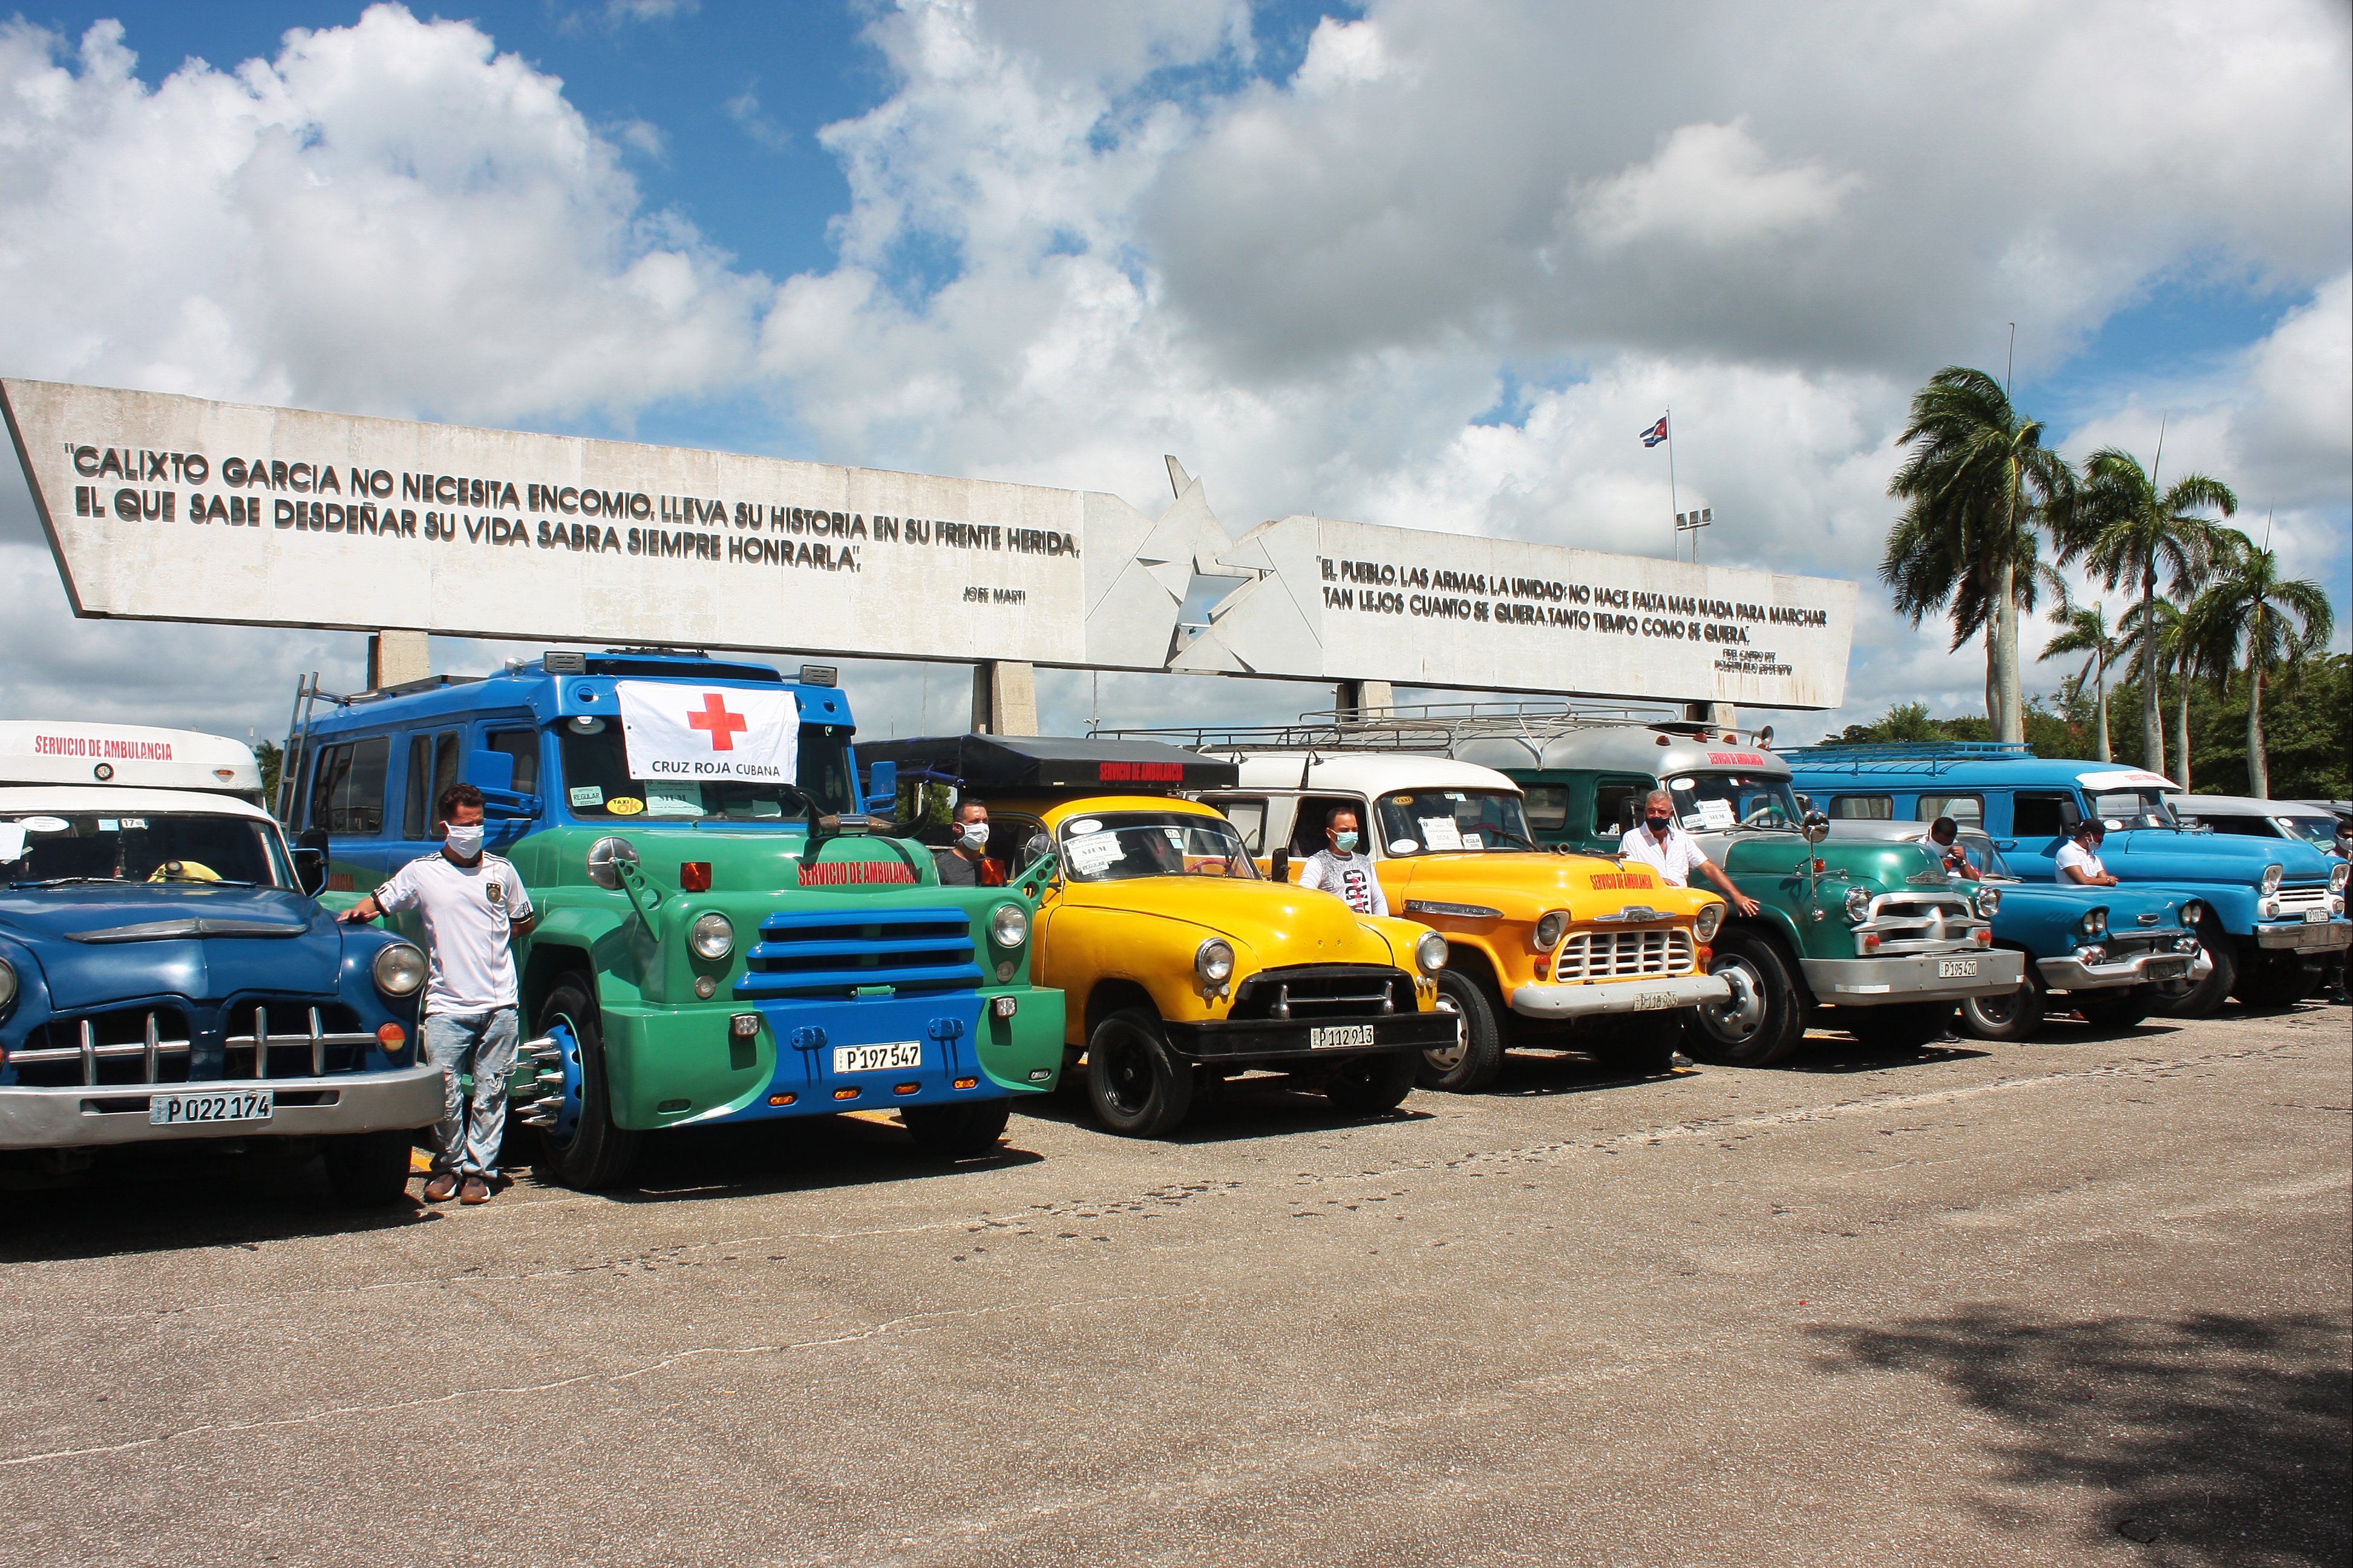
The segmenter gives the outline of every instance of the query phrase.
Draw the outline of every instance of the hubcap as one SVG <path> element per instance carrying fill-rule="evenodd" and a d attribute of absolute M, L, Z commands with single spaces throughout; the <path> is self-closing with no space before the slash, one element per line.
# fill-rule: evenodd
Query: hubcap
<path fill-rule="evenodd" d="M 1704 1026 L 1712 1037 L 1724 1044 L 1737 1045 L 1757 1035 L 1765 1020 L 1766 1006 L 1761 979 L 1744 959 L 1734 957 L 1722 960 L 1712 972 L 1726 980 L 1733 994 L 1724 1003 L 1704 1005 L 1698 1009 Z"/>
<path fill-rule="evenodd" d="M 1424 1049 L 1423 1055 L 1426 1062 L 1431 1068 L 1441 1072 L 1451 1071 L 1461 1064 L 1467 1051 L 1467 1026 L 1460 1007 L 1455 1001 L 1441 992 L 1436 1002 L 1434 1011 L 1451 1015 L 1455 1020 L 1455 1039 L 1451 1046 Z"/>

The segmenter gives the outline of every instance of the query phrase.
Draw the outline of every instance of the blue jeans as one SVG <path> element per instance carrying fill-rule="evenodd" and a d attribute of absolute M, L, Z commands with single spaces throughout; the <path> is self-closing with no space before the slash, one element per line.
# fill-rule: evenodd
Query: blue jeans
<path fill-rule="evenodd" d="M 445 1110 L 438 1127 L 434 1170 L 465 1175 L 492 1175 L 503 1132 L 506 1112 L 508 1074 L 515 1061 L 519 1030 L 517 1008 L 510 1006 L 478 1015 L 427 1015 L 420 1029 L 425 1058 L 445 1071 Z M 469 1072 L 474 1078 L 470 1112 L 459 1079 Z"/>

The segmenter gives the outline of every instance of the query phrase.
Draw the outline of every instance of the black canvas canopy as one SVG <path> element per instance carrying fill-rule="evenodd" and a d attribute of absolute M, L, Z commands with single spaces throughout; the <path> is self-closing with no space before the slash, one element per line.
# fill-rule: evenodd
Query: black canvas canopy
<path fill-rule="evenodd" d="M 1229 787 L 1238 784 L 1238 764 L 1159 742 L 1131 740 L 969 734 L 857 743 L 860 763 L 895 763 L 902 780 L 923 779 L 952 783 L 976 791 L 1037 789 L 1155 793 Z"/>

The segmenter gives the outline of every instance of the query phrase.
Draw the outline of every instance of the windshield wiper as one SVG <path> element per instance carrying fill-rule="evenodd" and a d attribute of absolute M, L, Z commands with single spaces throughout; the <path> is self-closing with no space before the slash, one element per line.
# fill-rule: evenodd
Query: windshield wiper
<path fill-rule="evenodd" d="M 1498 826 L 1491 825 L 1487 830 L 1504 837 L 1514 839 L 1533 852 L 1544 853 L 1543 848 L 1528 838 L 1507 828 Z"/>
<path fill-rule="evenodd" d="M 42 889 L 75 885 L 124 882 L 128 879 L 119 877 L 69 876 L 51 879 L 12 881 L 9 886 L 13 888 Z"/>

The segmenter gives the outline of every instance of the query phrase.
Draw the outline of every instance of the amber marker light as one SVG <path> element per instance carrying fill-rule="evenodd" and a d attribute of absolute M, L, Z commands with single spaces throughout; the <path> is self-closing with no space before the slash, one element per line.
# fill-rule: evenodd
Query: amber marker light
<path fill-rule="evenodd" d="M 902 1096 L 913 1094 L 919 1091 L 922 1086 L 919 1082 L 905 1082 L 894 1085 L 894 1093 Z"/>
<path fill-rule="evenodd" d="M 953 1087 L 956 1089 L 969 1089 L 977 1087 L 979 1080 L 976 1078 L 967 1077 L 953 1079 Z"/>
<path fill-rule="evenodd" d="M 712 885 L 712 865 L 708 862 L 687 861 L 681 863 L 680 875 L 681 889 L 688 892 L 708 892 Z"/>
<path fill-rule="evenodd" d="M 839 1100 L 846 1100 L 857 1099 L 861 1092 L 860 1089 L 853 1087 L 838 1089 L 833 1091 L 833 1098 Z"/>
<path fill-rule="evenodd" d="M 388 1023 L 379 1026 L 375 1035 L 379 1043 L 386 1051 L 397 1051 L 405 1047 L 406 1037 L 403 1026 L 396 1023 Z"/>
<path fill-rule="evenodd" d="M 766 1103 L 772 1107 L 781 1107 L 792 1105 L 797 1101 L 797 1095 L 792 1093 L 785 1093 L 769 1096 Z"/>

